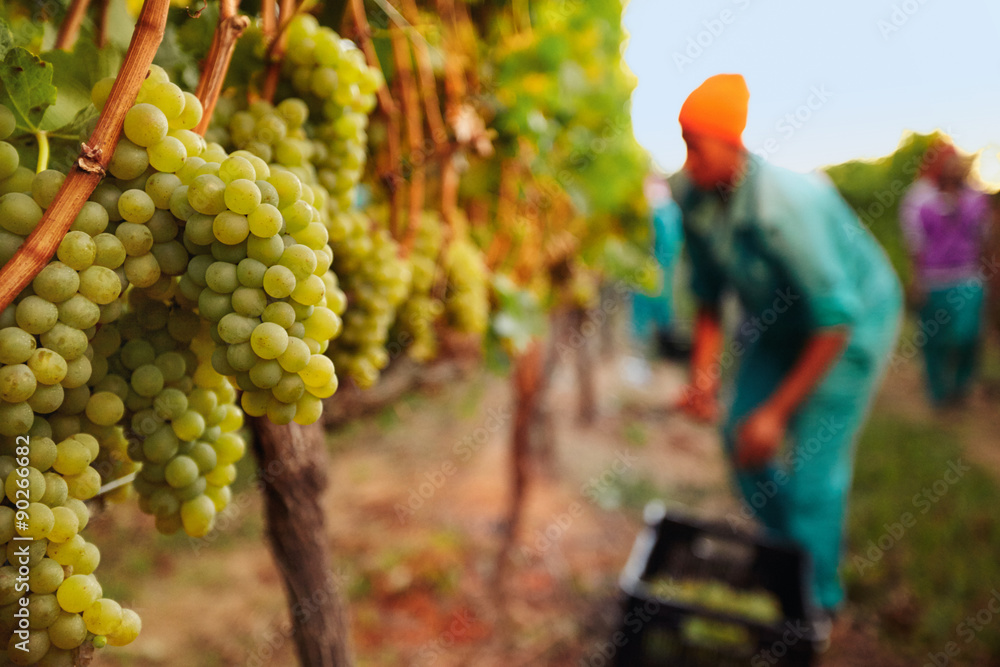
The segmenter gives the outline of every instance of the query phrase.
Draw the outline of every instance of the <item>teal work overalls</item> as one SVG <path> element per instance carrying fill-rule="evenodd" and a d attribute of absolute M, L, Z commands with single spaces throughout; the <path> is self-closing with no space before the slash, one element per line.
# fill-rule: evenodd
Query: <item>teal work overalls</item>
<path fill-rule="evenodd" d="M 774 535 L 797 542 L 811 555 L 813 603 L 829 611 L 838 608 L 844 596 L 838 572 L 846 508 L 852 476 L 855 440 L 887 365 L 898 333 L 902 302 L 900 284 L 884 252 L 824 176 L 799 174 L 769 165 L 751 155 L 744 181 L 726 193 L 704 193 L 693 186 L 683 172 L 673 178 L 672 189 L 682 210 L 685 239 L 692 264 L 692 289 L 700 303 L 716 306 L 724 289 L 736 291 L 745 317 L 719 364 L 737 363 L 733 399 L 723 429 L 725 447 L 731 458 L 735 452 L 737 432 L 743 420 L 772 394 L 795 363 L 809 337 L 820 328 L 849 327 L 850 340 L 842 356 L 791 418 L 784 447 L 766 467 L 751 471 L 736 469 L 736 482 L 749 508 Z"/>

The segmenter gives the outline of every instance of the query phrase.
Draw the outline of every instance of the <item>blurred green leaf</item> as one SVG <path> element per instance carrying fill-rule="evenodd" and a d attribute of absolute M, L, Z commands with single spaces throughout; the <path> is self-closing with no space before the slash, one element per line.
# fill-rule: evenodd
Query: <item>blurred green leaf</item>
<path fill-rule="evenodd" d="M 53 67 L 21 47 L 16 47 L 8 52 L 0 66 L 0 102 L 12 111 L 16 119 L 17 127 L 23 131 L 33 133 L 43 128 L 43 118 L 46 112 L 56 101 L 57 89 L 52 83 Z"/>

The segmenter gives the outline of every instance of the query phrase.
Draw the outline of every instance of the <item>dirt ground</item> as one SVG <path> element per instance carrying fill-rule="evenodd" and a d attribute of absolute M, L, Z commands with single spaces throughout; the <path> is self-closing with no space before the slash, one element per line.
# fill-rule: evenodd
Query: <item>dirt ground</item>
<path fill-rule="evenodd" d="M 604 665 L 600 652 L 615 628 L 617 580 L 640 527 L 643 502 L 654 497 L 695 516 L 721 517 L 736 507 L 714 429 L 692 424 L 664 409 L 679 389 L 684 372 L 676 364 L 656 363 L 650 381 L 639 387 L 624 380 L 622 358 L 601 361 L 596 372 L 599 401 L 596 422 L 585 426 L 577 421 L 577 382 L 570 364 L 558 367 L 552 387 L 553 466 L 535 466 L 529 485 L 522 527 L 505 584 L 503 603 L 497 601 L 494 574 L 508 500 L 509 442 L 512 407 L 508 381 L 487 373 L 400 401 L 391 409 L 330 434 L 331 464 L 327 530 L 335 559 L 331 565 L 349 601 L 352 641 L 359 665 L 384 666 Z M 245 487 L 207 540 L 156 537 L 149 520 L 130 507 L 120 507 L 97 518 L 92 534 L 106 553 L 99 571 L 107 592 L 140 611 L 145 627 L 133 646 L 102 651 L 94 665 L 139 666 L 296 665 L 281 580 L 264 543 L 259 493 Z M 903 666 L 873 628 L 850 609 L 836 626 L 831 650 L 821 660 L 822 667 Z M 876 409 L 907 410 L 919 372 L 892 378 Z M 982 457 L 1000 468 L 995 453 L 983 451 Z"/>

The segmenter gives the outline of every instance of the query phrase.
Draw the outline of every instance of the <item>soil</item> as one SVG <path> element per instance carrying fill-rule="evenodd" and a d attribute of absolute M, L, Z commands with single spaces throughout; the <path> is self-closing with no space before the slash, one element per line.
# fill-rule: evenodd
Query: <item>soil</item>
<path fill-rule="evenodd" d="M 596 422 L 584 426 L 577 421 L 578 386 L 571 363 L 558 366 L 551 389 L 552 466 L 535 465 L 527 493 L 521 531 L 501 589 L 494 581 L 508 499 L 511 394 L 507 380 L 483 373 L 429 392 L 408 395 L 378 415 L 354 422 L 329 434 L 331 461 L 327 532 L 336 559 L 331 564 L 349 601 L 352 639 L 358 665 L 387 666 L 599 665 L 617 622 L 618 577 L 641 526 L 644 501 L 656 497 L 675 510 L 706 517 L 724 517 L 736 509 L 715 429 L 691 423 L 667 408 L 680 389 L 684 370 L 673 364 L 655 363 L 648 383 L 635 387 L 623 378 L 622 358 L 601 361 L 597 366 L 598 410 Z M 263 541 L 260 497 L 252 486 L 241 491 L 208 540 L 157 537 L 150 521 L 129 505 L 98 517 L 92 534 L 108 558 L 98 573 L 104 581 L 122 579 L 118 599 L 140 612 L 145 628 L 133 646 L 101 651 L 94 665 L 136 666 L 296 665 L 281 580 Z M 835 625 L 832 647 L 820 660 L 821 667 L 894 667 L 905 664 L 851 606 Z M 875 409 L 917 413 L 924 408 L 909 400 L 920 381 L 917 369 L 905 369 L 888 381 Z M 978 458 L 1000 471 L 1000 456 L 984 447 Z M 972 428 L 997 428 L 997 417 L 991 416 Z"/>

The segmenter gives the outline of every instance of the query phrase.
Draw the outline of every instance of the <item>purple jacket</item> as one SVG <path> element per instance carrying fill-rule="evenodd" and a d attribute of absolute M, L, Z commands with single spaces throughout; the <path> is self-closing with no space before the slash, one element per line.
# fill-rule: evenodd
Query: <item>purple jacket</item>
<path fill-rule="evenodd" d="M 970 279 L 978 274 L 983 243 L 990 221 L 990 210 L 988 196 L 970 188 L 963 188 L 951 198 L 925 183 L 918 183 L 900 208 L 904 232 L 913 257 L 917 276 L 927 288 L 944 287 Z"/>

